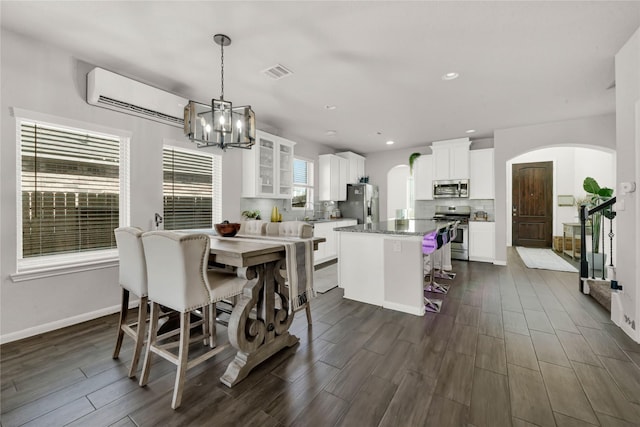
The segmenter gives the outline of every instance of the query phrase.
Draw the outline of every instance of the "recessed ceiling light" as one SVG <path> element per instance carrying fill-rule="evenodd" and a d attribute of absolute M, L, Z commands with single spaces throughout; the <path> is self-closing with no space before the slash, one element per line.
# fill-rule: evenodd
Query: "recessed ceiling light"
<path fill-rule="evenodd" d="M 442 76 L 442 80 L 453 80 L 459 77 L 459 74 L 455 72 L 451 72 L 447 73 Z"/>
<path fill-rule="evenodd" d="M 327 110 L 335 110 L 337 107 L 334 105 L 326 105 L 323 107 Z"/>
<path fill-rule="evenodd" d="M 393 145 L 394 143 L 394 141 L 390 140 L 385 142 L 387 143 L 385 144 L 389 145 Z"/>
<path fill-rule="evenodd" d="M 337 131 L 335 130 L 327 130 L 326 133 L 326 135 L 331 136 L 333 136 L 337 134 Z"/>
<path fill-rule="evenodd" d="M 471 129 L 464 131 L 469 134 L 471 133 L 475 133 L 477 131 L 474 129 Z"/>

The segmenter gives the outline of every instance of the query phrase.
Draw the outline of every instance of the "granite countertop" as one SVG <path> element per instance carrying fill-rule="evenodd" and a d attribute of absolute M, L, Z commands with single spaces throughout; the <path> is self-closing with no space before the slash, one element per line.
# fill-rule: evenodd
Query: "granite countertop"
<path fill-rule="evenodd" d="M 447 225 L 450 222 L 444 221 L 422 220 L 406 220 L 400 221 L 393 220 L 389 221 L 367 224 L 360 224 L 352 226 L 334 228 L 335 231 L 346 232 L 356 232 L 365 233 L 384 234 L 413 236 L 421 236 L 434 231 L 440 227 Z"/>

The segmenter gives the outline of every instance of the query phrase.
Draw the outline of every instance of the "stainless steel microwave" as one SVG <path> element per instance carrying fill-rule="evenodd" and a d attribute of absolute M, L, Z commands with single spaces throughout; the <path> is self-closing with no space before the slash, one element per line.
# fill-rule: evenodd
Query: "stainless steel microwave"
<path fill-rule="evenodd" d="M 438 180 L 433 182 L 433 198 L 469 198 L 469 180 Z"/>

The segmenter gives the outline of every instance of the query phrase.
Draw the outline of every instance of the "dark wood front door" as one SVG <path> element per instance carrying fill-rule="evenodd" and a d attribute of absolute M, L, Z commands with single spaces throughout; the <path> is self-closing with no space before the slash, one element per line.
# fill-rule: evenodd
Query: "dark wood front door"
<path fill-rule="evenodd" d="M 553 162 L 535 162 L 537 163 L 512 164 L 512 246 L 548 248 L 552 247 L 553 167 Z"/>

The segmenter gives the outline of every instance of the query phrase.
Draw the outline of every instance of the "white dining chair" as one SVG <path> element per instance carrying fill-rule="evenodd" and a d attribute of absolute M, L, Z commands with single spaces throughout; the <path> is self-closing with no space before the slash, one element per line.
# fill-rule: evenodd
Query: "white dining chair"
<path fill-rule="evenodd" d="M 119 264 L 119 282 L 122 290 L 121 295 L 121 305 L 115 349 L 112 358 L 118 359 L 125 334 L 134 339 L 134 351 L 128 375 L 130 377 L 135 376 L 145 336 L 147 313 L 147 304 L 148 296 L 145 257 L 141 237 L 144 231 L 135 227 L 121 227 L 114 230 L 118 250 Z M 139 297 L 137 321 L 128 323 L 129 300 L 131 292 Z"/>
<path fill-rule="evenodd" d="M 151 317 L 145 357 L 140 385 L 145 386 L 148 381 L 153 353 L 157 354 L 177 366 L 176 376 L 171 407 L 175 409 L 180 407 L 186 371 L 209 359 L 228 347 L 228 343 L 222 346 L 215 346 L 215 315 L 204 316 L 209 324 L 209 337 L 204 337 L 213 348 L 189 362 L 189 344 L 201 338 L 191 336 L 191 328 L 190 315 L 192 311 L 200 310 L 205 313 L 215 313 L 215 302 L 240 294 L 248 280 L 235 274 L 207 270 L 210 245 L 209 237 L 205 234 L 185 234 L 163 231 L 145 232 L 142 238 L 147 266 L 149 298 L 151 302 Z M 175 343 L 165 342 L 167 338 L 176 334 L 171 333 L 158 336 L 158 321 L 160 304 L 180 312 L 180 321 L 178 351 L 177 355 L 169 349 L 177 347 Z"/>

